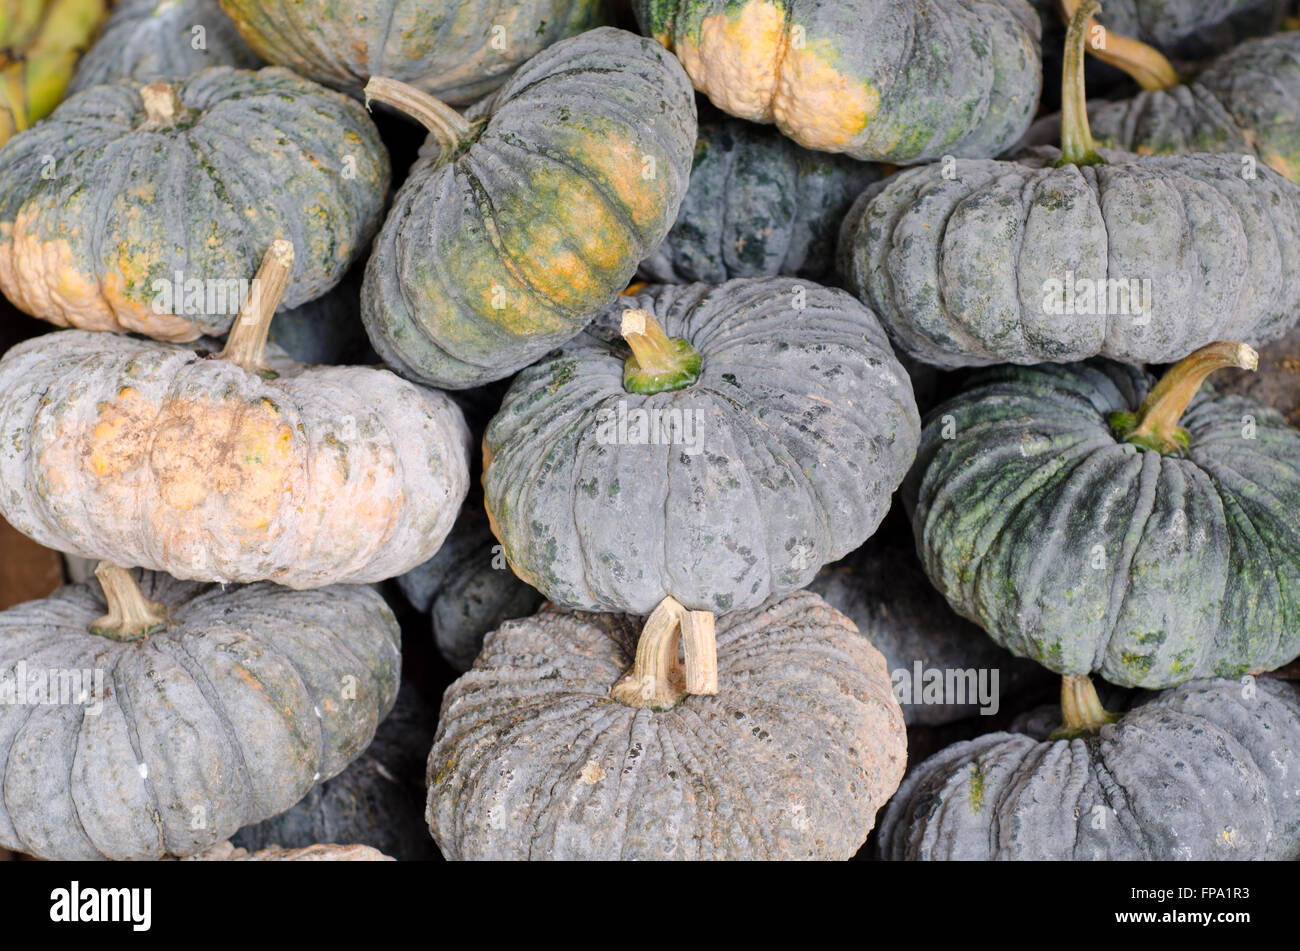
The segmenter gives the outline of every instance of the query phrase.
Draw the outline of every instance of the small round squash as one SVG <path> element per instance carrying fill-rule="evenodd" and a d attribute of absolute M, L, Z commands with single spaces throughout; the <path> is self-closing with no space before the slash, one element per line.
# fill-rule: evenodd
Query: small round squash
<path fill-rule="evenodd" d="M 63 330 L 14 347 L 0 362 L 0 481 L 0 513 L 22 532 L 59 551 L 167 571 L 177 577 L 220 582 L 269 579 L 294 588 L 311 588 L 339 582 L 373 582 L 398 575 L 429 558 L 446 536 L 468 488 L 469 435 L 461 413 L 445 395 L 410 383 L 385 370 L 361 367 L 304 367 L 290 361 L 267 368 L 262 358 L 272 314 L 292 267 L 292 245 L 274 242 L 221 355 L 205 358 L 181 346 L 108 334 Z"/>
<path fill-rule="evenodd" d="M 292 239 L 299 252 L 283 304 L 291 308 L 323 294 L 341 279 L 378 227 L 390 173 L 388 156 L 369 117 L 358 103 L 276 67 L 253 72 L 213 66 L 175 84 L 157 82 L 142 86 L 127 82 L 91 87 L 65 101 L 49 118 L 0 149 L 0 291 L 23 311 L 57 324 L 92 330 L 133 331 L 164 340 L 184 341 L 227 332 L 241 301 L 240 282 L 254 271 L 263 252 L 276 239 Z"/>
<path fill-rule="evenodd" d="M 811 593 L 798 592 L 761 609 L 718 618 L 715 661 L 724 688 L 715 696 L 686 695 L 693 674 L 689 644 L 685 671 L 677 660 L 678 628 L 652 617 L 638 643 L 639 619 L 607 614 L 580 614 L 549 605 L 532 618 L 508 622 L 488 637 L 476 665 L 447 690 L 428 772 L 428 819 L 433 836 L 448 859 L 608 860 L 613 859 L 848 859 L 859 848 L 902 774 L 906 750 L 903 721 L 880 654 L 840 615 Z"/>
<path fill-rule="evenodd" d="M 364 586 L 339 586 L 306 593 L 267 583 L 232 589 L 182 582 L 148 571 L 139 577 L 106 562 L 98 568 L 99 583 L 71 586 L 0 613 L 0 691 L 10 691 L 0 713 L 0 845 L 46 859 L 145 859 L 198 853 L 223 840 L 242 826 L 281 812 L 361 753 L 395 700 L 400 664 L 400 637 L 396 621 L 379 594 Z M 57 702 L 47 699 L 65 688 L 71 695 Z"/>
<path fill-rule="evenodd" d="M 370 81 L 366 95 L 417 116 L 430 130 L 430 138 L 395 200 L 369 259 L 363 291 L 363 316 L 375 350 L 397 371 L 422 383 L 460 389 L 506 377 L 571 337 L 626 287 L 638 264 L 666 235 L 685 196 L 697 123 L 693 93 L 681 67 L 656 44 L 621 30 L 601 28 L 557 44 L 535 57 L 469 120 L 418 90 L 381 78 Z"/>

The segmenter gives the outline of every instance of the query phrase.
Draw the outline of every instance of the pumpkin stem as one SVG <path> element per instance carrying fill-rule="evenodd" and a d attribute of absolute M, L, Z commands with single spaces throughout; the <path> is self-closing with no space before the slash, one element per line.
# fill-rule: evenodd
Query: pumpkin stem
<path fill-rule="evenodd" d="M 629 392 L 646 395 L 682 389 L 696 382 L 701 374 L 701 356 L 684 338 L 669 338 L 654 316 L 647 311 L 630 309 L 622 314 L 621 333 L 634 354 L 625 362 L 624 387 Z"/>
<path fill-rule="evenodd" d="M 261 372 L 264 368 L 265 351 L 272 319 L 289 282 L 293 267 L 294 253 L 293 244 L 280 238 L 274 242 L 264 256 L 250 289 L 231 328 L 224 347 L 218 356 L 252 372 Z"/>
<path fill-rule="evenodd" d="M 1058 168 L 1067 165 L 1083 166 L 1105 164 L 1104 160 L 1096 150 L 1088 119 L 1084 70 L 1086 42 L 1092 15 L 1101 9 L 1095 0 L 1083 0 L 1073 12 L 1066 34 L 1062 86 L 1061 133 L 1061 157 L 1056 164 Z"/>
<path fill-rule="evenodd" d="M 609 691 L 612 700 L 641 709 L 663 710 L 672 708 L 688 694 L 716 694 L 718 690 L 714 614 L 706 611 L 690 611 L 669 595 L 649 615 L 641 634 L 632 667 Z M 682 644 L 685 663 L 678 658 L 678 641 Z"/>
<path fill-rule="evenodd" d="M 1110 421 L 1113 429 L 1125 441 L 1166 454 L 1184 452 L 1190 445 L 1188 432 L 1178 424 L 1187 407 L 1208 376 L 1216 370 L 1232 367 L 1254 371 L 1258 366 L 1258 353 L 1245 343 L 1219 342 L 1203 347 L 1171 367 L 1150 391 L 1136 413 L 1120 412 L 1111 414 Z"/>
<path fill-rule="evenodd" d="M 420 122 L 441 145 L 445 156 L 453 156 L 475 135 L 476 127 L 453 108 L 420 89 L 387 77 L 375 76 L 370 78 L 364 90 L 367 109 L 373 99 L 396 108 Z"/>
<path fill-rule="evenodd" d="M 121 642 L 137 641 L 166 627 L 167 609 L 163 604 L 145 598 L 133 575 L 127 569 L 102 560 L 94 570 L 108 605 L 108 613 L 92 622 L 89 628 L 91 633 Z"/>
<path fill-rule="evenodd" d="M 1118 721 L 1121 715 L 1104 710 L 1090 677 L 1086 675 L 1063 675 L 1061 691 L 1062 726 L 1051 735 L 1050 739 L 1072 739 L 1095 734 L 1104 725 Z"/>
<path fill-rule="evenodd" d="M 1127 73 L 1146 91 L 1165 90 L 1180 84 L 1180 78 L 1169 60 L 1158 49 L 1130 37 L 1124 36 L 1103 28 L 1104 32 L 1102 42 L 1088 44 L 1088 50 L 1098 59 L 1118 68 Z M 1061 0 L 1065 18 L 1072 21 L 1082 0 Z M 1098 25 L 1090 16 L 1085 28 L 1089 35 Z"/>
<path fill-rule="evenodd" d="M 172 124 L 182 112 L 184 108 L 173 85 L 166 82 L 155 82 L 141 87 L 140 94 L 147 122 L 156 126 L 162 126 Z"/>

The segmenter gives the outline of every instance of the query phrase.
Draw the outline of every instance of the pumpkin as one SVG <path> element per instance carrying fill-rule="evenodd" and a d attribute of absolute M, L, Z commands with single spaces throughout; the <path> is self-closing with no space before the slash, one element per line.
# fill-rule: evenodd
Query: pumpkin
<path fill-rule="evenodd" d="M 1157 695 L 1111 724 L 1099 712 L 1095 691 L 1085 682 L 1063 687 L 1063 696 L 1079 695 L 1064 704 L 1063 737 L 1048 739 L 1012 732 L 993 733 L 946 748 L 910 771 L 882 817 L 878 841 L 882 858 L 894 860 L 1251 860 L 1300 858 L 1300 690 L 1278 680 L 1197 680 Z"/>
<path fill-rule="evenodd" d="M 7 0 L 0 12 L 0 146 L 51 112 L 64 95 L 79 57 L 99 27 L 107 12 L 105 0 Z"/>
<path fill-rule="evenodd" d="M 402 861 L 427 860 L 438 855 L 423 820 L 425 763 L 433 738 L 435 715 L 411 686 L 403 684 L 391 713 L 379 726 L 369 747 L 337 776 L 311 788 L 301 802 L 279 815 L 238 831 L 230 843 L 253 854 L 268 848 L 307 849 L 320 842 L 349 842 L 372 848 Z"/>
<path fill-rule="evenodd" d="M 362 752 L 395 699 L 400 661 L 400 635 L 394 617 L 378 594 L 365 586 L 338 586 L 305 593 L 266 583 L 225 590 L 146 572 L 139 576 L 106 562 L 97 570 L 99 584 L 70 586 L 0 613 L 0 672 L 10 695 L 0 709 L 0 845 L 46 859 L 143 859 L 199 853 L 247 824 L 283 811 Z"/>
<path fill-rule="evenodd" d="M 431 137 L 397 195 L 368 264 L 363 289 L 363 318 L 375 349 L 390 366 L 418 382 L 461 389 L 508 376 L 573 336 L 626 286 L 640 260 L 649 255 L 669 231 L 685 194 L 697 121 L 689 82 L 679 66 L 658 45 L 620 30 L 601 28 L 557 44 L 530 60 L 471 120 L 413 88 L 379 78 L 368 84 L 367 95 L 416 116 L 430 129 Z"/>
<path fill-rule="evenodd" d="M 1036 111 L 1041 85 L 1038 17 L 1025 0 L 947 0 L 941 6 L 929 0 L 636 0 L 632 3 L 642 30 L 675 52 L 698 90 L 724 111 L 751 122 L 771 123 L 804 148 L 845 153 L 859 159 L 910 164 L 952 155 L 989 157 L 1015 145 Z"/>
<path fill-rule="evenodd" d="M 976 626 L 954 614 L 937 594 L 916 561 L 915 553 L 881 541 L 878 536 L 843 561 L 825 567 L 808 587 L 849 619 L 883 656 L 907 725 L 939 725 L 973 717 L 980 719 L 997 715 L 1007 699 L 1039 685 L 1050 677 L 1035 663 L 1015 658 L 998 646 Z M 964 692 L 961 697 L 946 692 L 945 683 Z"/>
<path fill-rule="evenodd" d="M 931 412 L 905 496 L 913 501 L 912 524 L 927 575 L 959 613 L 981 625 L 999 644 L 1058 673 L 1076 675 L 1097 671 L 1112 683 L 1158 689 L 1197 677 L 1231 677 L 1281 666 L 1300 654 L 1300 534 L 1294 516 L 1300 505 L 1300 435 L 1274 410 L 1242 397 L 1198 393 L 1201 383 L 1216 367 L 1254 367 L 1257 356 L 1244 345 L 1221 343 L 1206 348 L 1177 363 L 1158 383 L 1139 369 L 1107 362 L 988 370 L 973 379 L 968 391 Z"/>
<path fill-rule="evenodd" d="M 638 642 L 639 619 L 610 614 L 583 614 L 549 605 L 532 618 L 510 621 L 488 636 L 476 665 L 447 689 L 429 767 L 428 818 L 432 834 L 448 859 L 848 859 L 872 828 L 876 811 L 898 785 L 905 759 L 904 724 L 881 657 L 847 620 L 810 592 L 797 592 L 764 608 L 718 618 L 715 662 L 725 689 L 714 697 L 682 693 L 692 676 L 690 651 L 683 670 L 677 659 L 678 626 L 651 620 Z"/>
<path fill-rule="evenodd" d="M 283 304 L 291 308 L 321 295 L 338 282 L 378 227 L 389 178 L 389 162 L 375 127 L 359 104 L 278 68 L 247 72 L 216 66 L 175 84 L 159 82 L 140 87 L 127 82 L 91 87 L 65 101 L 53 115 L 0 150 L 0 179 L 10 184 L 0 191 L 0 289 L 21 310 L 57 324 L 92 330 L 127 330 L 181 342 L 228 331 L 241 299 L 239 286 L 274 239 L 292 239 L 300 252 Z"/>
<path fill-rule="evenodd" d="M 920 424 L 910 386 L 873 315 L 845 292 L 783 278 L 736 279 L 721 285 L 662 285 L 624 299 L 596 320 L 587 332 L 519 374 L 484 437 L 486 509 L 514 573 L 554 602 L 583 610 L 647 614 L 669 597 L 697 612 L 724 612 L 751 608 L 807 585 L 822 565 L 848 554 L 875 531 L 914 456 Z"/>
<path fill-rule="evenodd" d="M 387 76 L 403 81 L 451 104 L 468 104 L 499 87 L 522 63 L 557 41 L 589 29 L 603 20 L 598 0 L 516 0 L 509 5 L 456 2 L 452 0 L 333 0 L 329 3 L 304 3 L 299 0 L 221 0 L 221 4 L 250 45 L 265 59 L 321 83 L 358 96 L 370 76 Z"/>
<path fill-rule="evenodd" d="M 473 493 L 462 509 L 449 537 L 432 558 L 396 579 L 400 590 L 416 609 L 430 617 L 435 642 L 441 655 L 458 673 L 470 669 L 486 634 L 508 620 L 533 614 L 543 600 L 539 593 L 513 575 L 492 532 L 481 499 Z"/>
<path fill-rule="evenodd" d="M 1260 349 L 1258 370 L 1254 373 L 1237 375 L 1233 378 L 1215 382 L 1215 389 L 1222 395 L 1234 394 L 1248 397 L 1278 411 L 1291 426 L 1300 428 L 1300 329 L 1294 330 L 1280 341 Z"/>
<path fill-rule="evenodd" d="M 25 535 L 60 551 L 168 571 L 176 577 L 220 582 L 268 579 L 296 588 L 381 580 L 404 572 L 430 557 L 447 534 L 467 490 L 469 435 L 458 408 L 444 395 L 409 384 L 386 370 L 358 367 L 265 366 L 263 355 L 270 318 L 292 269 L 293 246 L 278 240 L 267 254 L 251 294 L 218 358 L 202 358 L 181 345 L 82 331 L 55 332 L 18 345 L 0 361 L 0 426 L 5 434 L 0 453 L 0 513 Z"/>
<path fill-rule="evenodd" d="M 158 80 L 181 80 L 208 66 L 227 66 L 252 69 L 262 65 L 262 61 L 243 41 L 230 21 L 221 10 L 218 0 L 118 0 L 97 41 L 80 61 L 69 88 L 72 93 L 91 86 L 129 79 L 141 84 Z"/>
<path fill-rule="evenodd" d="M 802 149 L 774 130 L 726 117 L 711 110 L 701 118 L 688 190 L 674 226 L 655 252 L 638 266 L 638 277 L 653 283 L 725 282 L 729 278 L 786 275 L 818 281 L 833 276 L 835 243 L 840 224 L 851 203 L 866 186 L 882 177 L 882 167 L 844 157 Z"/>
<path fill-rule="evenodd" d="M 274 847 L 252 852 L 235 846 L 230 842 L 224 842 L 201 854 L 182 859 L 186 861 L 395 861 L 391 857 L 369 846 L 358 845 L 313 844 L 305 847 L 289 849 Z"/>
<path fill-rule="evenodd" d="M 1254 344 L 1275 340 L 1293 326 L 1300 311 L 1300 274 L 1281 264 L 1300 253 L 1300 189 L 1270 169 L 1260 166 L 1252 177 L 1243 176 L 1240 157 L 1218 154 L 1142 157 L 1094 149 L 1088 127 L 1081 81 L 1086 18 L 1098 5 L 1090 0 L 1077 10 L 1068 42 L 1061 150 L 1041 149 L 1018 162 L 968 161 L 904 171 L 865 192 L 846 220 L 840 254 L 848 285 L 881 316 L 896 343 L 914 358 L 943 367 L 1075 361 L 1098 355 L 1130 362 L 1172 362 L 1217 339 L 1238 339 Z"/>

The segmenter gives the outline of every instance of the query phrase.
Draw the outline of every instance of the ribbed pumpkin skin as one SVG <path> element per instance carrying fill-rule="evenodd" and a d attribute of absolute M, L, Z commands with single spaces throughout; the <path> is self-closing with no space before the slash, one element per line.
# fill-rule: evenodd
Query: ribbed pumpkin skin
<path fill-rule="evenodd" d="M 106 693 L 97 716 L 78 704 L 0 704 L 0 844 L 44 859 L 145 859 L 197 853 L 219 842 L 244 825 L 287 809 L 316 783 L 334 775 L 363 750 L 395 700 L 400 663 L 400 635 L 396 621 L 378 593 L 363 586 L 341 586 L 303 593 L 267 583 L 232 589 L 189 583 L 146 572 L 140 585 L 144 595 L 171 608 L 169 628 L 142 641 L 122 643 L 88 633 L 88 625 L 106 611 L 99 585 L 66 586 L 49 597 L 0 612 L 0 671 L 12 672 L 20 661 L 31 671 L 53 669 L 103 669 Z"/>
<path fill-rule="evenodd" d="M 1198 395 L 1182 419 L 1192 441 L 1185 457 L 1167 456 L 1116 440 L 1107 422 L 1112 411 L 1136 411 L 1153 381 L 1136 369 L 1100 361 L 1091 364 L 990 370 L 973 381 L 971 389 L 931 412 L 908 487 L 916 540 L 928 575 L 957 611 L 981 625 L 998 643 L 1063 675 L 1098 671 L 1113 684 L 1158 688 L 1205 676 L 1229 676 L 1283 665 L 1300 653 L 1300 434 L 1272 410 L 1245 398 Z"/>
<path fill-rule="evenodd" d="M 480 497 L 471 496 L 464 505 L 450 535 L 432 558 L 399 577 L 396 582 L 405 596 L 420 612 L 429 614 L 435 642 L 443 658 L 458 672 L 468 671 L 479 652 L 484 636 L 506 621 L 533 614 L 543 600 L 539 592 L 518 579 L 507 565 L 492 531 Z"/>
<path fill-rule="evenodd" d="M 375 349 L 388 364 L 412 379 L 449 388 L 465 388 L 507 376 L 573 336 L 626 286 L 638 264 L 666 235 L 685 196 L 697 123 L 693 93 L 681 67 L 656 44 L 620 30 L 601 28 L 549 47 L 516 73 L 484 109 L 489 117 L 478 139 L 449 164 L 439 164 L 439 148 L 431 139 L 397 195 L 368 264 L 363 292 L 363 317 Z"/>
<path fill-rule="evenodd" d="M 833 278 L 836 239 L 841 221 L 860 191 L 883 176 L 881 167 L 844 157 L 802 149 L 775 130 L 710 112 L 701 119 L 687 194 L 671 231 L 652 256 L 640 263 L 638 278 L 660 283 L 723 282 L 731 278 L 786 275 L 818 280 Z"/>
<path fill-rule="evenodd" d="M 881 655 L 840 615 L 811 593 L 798 592 L 761 610 L 717 618 L 719 695 L 690 696 L 668 711 L 639 710 L 608 699 L 609 688 L 631 665 L 640 626 L 637 618 L 576 613 L 549 606 L 532 618 L 508 622 L 489 636 L 474 667 L 447 690 L 429 763 L 428 824 L 445 857 L 454 860 L 848 859 L 871 831 L 876 811 L 895 789 L 904 769 L 906 734 Z"/>
<path fill-rule="evenodd" d="M 1149 91 L 1119 102 L 1092 106 L 1089 112 L 1093 135 L 1101 145 L 1146 154 L 1173 154 L 1189 152 L 1226 152 L 1236 156 L 1253 155 L 1293 181 L 1300 181 L 1300 33 L 1290 32 L 1246 42 L 1216 60 L 1191 82 L 1165 91 Z"/>
<path fill-rule="evenodd" d="M 119 0 L 95 43 L 80 61 L 69 89 L 70 93 L 95 85 L 129 79 L 140 83 L 182 79 L 210 66 L 227 66 L 252 69 L 262 65 L 262 61 L 244 42 L 230 21 L 221 10 L 218 0 Z M 202 48 L 195 48 L 194 26 L 203 26 Z"/>
<path fill-rule="evenodd" d="M 911 387 L 873 315 L 846 293 L 784 278 L 740 279 L 721 285 L 658 286 L 619 301 L 581 336 L 518 375 L 485 436 L 485 505 L 514 572 L 555 602 L 579 609 L 648 614 L 668 594 L 692 609 L 724 612 L 749 608 L 809 584 L 821 565 L 846 555 L 875 531 L 914 456 L 919 424 Z M 621 380 L 628 351 L 616 331 L 624 307 L 651 311 L 669 337 L 686 338 L 703 358 L 700 380 L 686 389 L 647 396 L 626 393 Z M 680 410 L 683 426 L 673 444 L 634 441 L 631 414 L 638 409 Z M 630 414 L 626 440 L 617 433 L 620 406 Z M 693 453 L 685 424 L 695 429 Z M 800 292 L 807 306 L 795 311 Z"/>
<path fill-rule="evenodd" d="M 276 67 L 253 72 L 214 66 L 175 85 L 185 111 L 172 125 L 149 128 L 137 84 L 130 82 L 92 87 L 64 102 L 50 118 L 0 149 L 0 179 L 13 185 L 0 191 L 0 289 L 20 309 L 57 324 L 95 330 L 132 331 L 180 342 L 227 331 L 243 297 L 228 293 L 225 309 L 158 308 L 159 280 L 236 282 L 252 274 L 273 239 L 291 238 L 298 254 L 283 306 L 293 307 L 323 294 L 338 282 L 378 227 L 390 173 L 388 156 L 369 117 L 358 103 Z"/>
<path fill-rule="evenodd" d="M 0 362 L 1 512 L 20 531 L 59 551 L 167 571 L 178 577 L 221 582 L 269 579 L 296 588 L 381 580 L 400 574 L 430 557 L 449 530 L 467 490 L 469 435 L 459 410 L 443 394 L 417 387 L 384 370 L 358 367 L 288 368 L 271 381 L 221 359 L 203 359 L 184 347 L 112 335 L 66 330 L 15 346 Z"/>
<path fill-rule="evenodd" d="M 1202 679 L 1158 695 L 1091 738 L 1042 742 L 1021 734 L 995 733 L 948 747 L 910 771 L 882 817 L 879 843 L 886 860 L 1293 860 L 1300 857 L 1300 693 L 1286 682 L 1260 679 L 1251 698 L 1244 697 L 1241 682 Z"/>
<path fill-rule="evenodd" d="M 1042 79 L 1038 15 L 1022 0 L 632 0 L 641 29 L 675 52 L 697 88 L 722 110 L 748 121 L 770 123 L 805 148 L 846 153 L 856 158 L 901 163 L 923 162 L 947 155 L 990 157 L 1014 145 L 1028 126 L 1038 102 Z"/>
<path fill-rule="evenodd" d="M 840 262 L 847 284 L 879 315 L 896 343 L 916 359 L 941 367 L 1076 361 L 1099 355 L 1129 362 L 1174 362 L 1202 346 L 1225 338 L 1255 344 L 1277 339 L 1293 326 L 1300 311 L 1300 272 L 1284 264 L 1300 255 L 1300 190 L 1272 170 L 1260 165 L 1253 180 L 1244 179 L 1239 156 L 1205 154 L 1140 157 L 1104 151 L 1108 165 L 1052 167 L 1060 152 L 1042 148 L 1020 162 L 961 161 L 951 179 L 937 166 L 902 171 L 864 193 L 847 217 L 841 237 Z M 1080 281 L 1150 281 L 1150 314 L 1099 313 L 1053 314 L 1047 304 L 1052 282 Z M 1054 296 L 1064 306 L 1064 291 Z"/>
<path fill-rule="evenodd" d="M 822 570 L 808 588 L 825 599 L 829 605 L 844 614 L 883 655 L 891 678 L 901 670 L 913 677 L 918 660 L 925 670 L 953 670 L 998 671 L 998 706 L 1027 685 L 1046 681 L 1050 677 L 1038 664 L 1011 656 L 976 626 L 952 613 L 915 562 L 915 553 L 872 540 L 847 558 Z M 966 704 L 913 702 L 911 689 L 900 701 L 907 725 L 938 725 L 981 715 L 977 693 L 971 693 Z"/>
<path fill-rule="evenodd" d="M 448 0 L 339 0 L 305 3 L 300 0 L 221 0 L 221 4 L 250 45 L 266 59 L 314 80 L 358 97 L 370 76 L 386 76 L 414 85 L 449 103 L 463 106 L 497 88 L 516 68 L 549 45 L 595 26 L 602 19 L 599 0 L 513 0 L 509 3 Z"/>

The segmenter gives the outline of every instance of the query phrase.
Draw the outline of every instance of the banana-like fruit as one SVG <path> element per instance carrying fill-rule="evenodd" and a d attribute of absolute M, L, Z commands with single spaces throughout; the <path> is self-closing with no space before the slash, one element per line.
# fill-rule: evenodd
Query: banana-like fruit
<path fill-rule="evenodd" d="M 61 99 L 72 77 L 77 60 L 88 46 L 107 14 L 108 0 L 0 0 L 0 145 L 52 111 Z"/>

